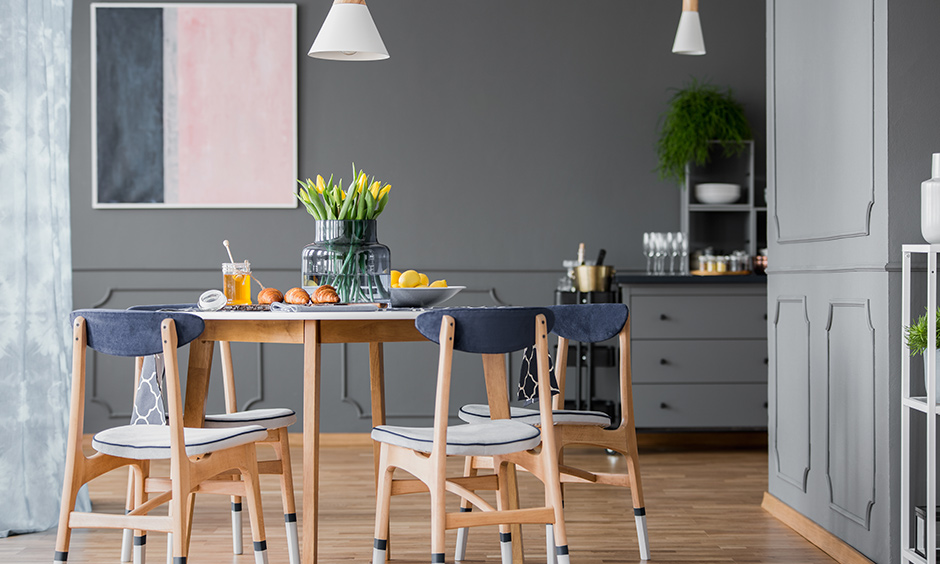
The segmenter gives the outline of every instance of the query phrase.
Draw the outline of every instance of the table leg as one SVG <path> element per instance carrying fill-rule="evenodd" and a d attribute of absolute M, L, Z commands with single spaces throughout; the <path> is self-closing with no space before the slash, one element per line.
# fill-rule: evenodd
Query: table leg
<path fill-rule="evenodd" d="M 307 320 L 304 324 L 304 374 L 303 378 L 304 402 L 303 435 L 303 481 L 302 532 L 303 545 L 302 560 L 303 564 L 315 564 L 317 560 L 318 494 L 319 420 L 320 378 L 320 328 L 318 320 Z"/>
<path fill-rule="evenodd" d="M 203 427 L 206 399 L 207 395 L 213 354 L 214 341 L 196 339 L 190 343 L 183 421 L 185 427 Z"/>
<path fill-rule="evenodd" d="M 369 358 L 370 364 L 370 380 L 372 423 L 373 427 L 385 424 L 385 395 L 384 372 L 384 347 L 382 342 L 371 342 Z M 374 475 L 376 482 L 376 492 L 379 469 L 380 443 L 373 442 Z M 391 559 L 391 549 L 390 542 L 386 543 L 386 558 Z M 385 530 L 385 540 L 390 541 L 388 531 Z"/>
<path fill-rule="evenodd" d="M 384 371 L 384 350 L 383 343 L 373 341 L 370 345 L 370 378 L 371 400 L 372 422 L 373 427 L 385 424 L 385 394 Z M 380 444 L 377 442 L 373 442 L 375 475 L 377 480 L 379 458 Z"/>

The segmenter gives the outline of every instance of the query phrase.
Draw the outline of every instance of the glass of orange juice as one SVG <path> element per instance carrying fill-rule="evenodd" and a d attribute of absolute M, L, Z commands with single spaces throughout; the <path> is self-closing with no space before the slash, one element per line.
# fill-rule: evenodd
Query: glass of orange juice
<path fill-rule="evenodd" d="M 251 298 L 251 274 L 250 265 L 248 261 L 236 263 L 222 263 L 223 279 L 223 288 L 227 305 L 249 305 L 252 303 Z"/>

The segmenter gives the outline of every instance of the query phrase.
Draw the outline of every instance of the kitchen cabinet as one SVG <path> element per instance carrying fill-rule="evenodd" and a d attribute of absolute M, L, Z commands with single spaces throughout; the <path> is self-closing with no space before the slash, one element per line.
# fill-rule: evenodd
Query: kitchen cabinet
<path fill-rule="evenodd" d="M 729 254 L 736 250 L 745 250 L 751 257 L 756 256 L 759 249 L 766 247 L 767 214 L 764 187 L 755 188 L 754 141 L 745 141 L 746 149 L 741 155 L 725 156 L 721 147 L 717 142 L 712 142 L 711 159 L 708 165 L 700 167 L 691 163 L 686 166 L 686 177 L 682 188 L 680 217 L 681 229 L 690 239 L 690 253 L 709 247 L 722 254 Z M 737 201 L 726 204 L 707 204 L 696 200 L 695 185 L 701 183 L 731 183 L 741 185 L 741 196 Z M 698 266 L 692 265 L 693 270 Z"/>
<path fill-rule="evenodd" d="M 619 275 L 624 302 L 630 307 L 633 391 L 637 428 L 663 430 L 758 430 L 767 428 L 767 372 L 768 368 L 766 278 L 762 276 L 715 276 L 711 277 Z"/>

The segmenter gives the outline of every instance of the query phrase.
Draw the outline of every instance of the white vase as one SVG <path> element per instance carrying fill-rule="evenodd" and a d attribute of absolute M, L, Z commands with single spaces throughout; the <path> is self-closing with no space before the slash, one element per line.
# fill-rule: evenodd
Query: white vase
<path fill-rule="evenodd" d="M 927 365 L 927 356 L 925 351 L 923 354 L 924 372 L 925 394 L 927 393 L 928 376 Z M 936 359 L 936 372 L 937 376 L 940 376 L 940 349 L 938 352 Z M 935 391 L 936 399 L 936 403 L 940 403 L 940 382 L 939 380 Z"/>
<path fill-rule="evenodd" d="M 921 183 L 921 202 L 922 206 L 921 217 L 921 223 L 922 235 L 927 242 L 933 244 L 940 244 L 940 153 L 932 153 L 932 173 L 930 179 Z"/>

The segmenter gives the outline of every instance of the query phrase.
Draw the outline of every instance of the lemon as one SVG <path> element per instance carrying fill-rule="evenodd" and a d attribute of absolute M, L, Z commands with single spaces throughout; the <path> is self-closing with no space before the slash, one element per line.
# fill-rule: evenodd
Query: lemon
<path fill-rule="evenodd" d="M 397 283 L 392 283 L 390 287 L 393 288 L 400 288 L 400 285 Z"/>
<path fill-rule="evenodd" d="M 400 287 L 405 288 L 412 288 L 418 286 L 421 282 L 419 274 L 414 270 L 407 270 L 402 272 L 399 278 L 399 283 Z"/>
<path fill-rule="evenodd" d="M 419 278 L 420 276 L 420 281 L 419 285 L 427 286 L 429 283 L 429 279 L 427 275 L 423 273 L 418 273 Z"/>
<path fill-rule="evenodd" d="M 433 282 L 428 286 L 432 287 L 447 287 L 447 281 L 444 279 L 440 279 L 442 280 L 437 280 Z"/>
<path fill-rule="evenodd" d="M 426 288 L 430 287 L 426 284 L 418 284 L 420 285 L 414 287 L 418 288 Z"/>
<path fill-rule="evenodd" d="M 392 286 L 395 286 L 399 284 L 399 280 L 401 275 L 401 272 L 396 270 L 391 270 L 391 275 L 390 282 Z"/>

